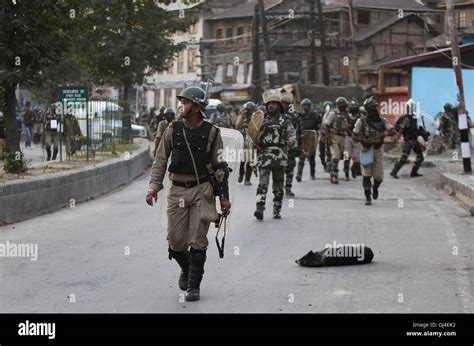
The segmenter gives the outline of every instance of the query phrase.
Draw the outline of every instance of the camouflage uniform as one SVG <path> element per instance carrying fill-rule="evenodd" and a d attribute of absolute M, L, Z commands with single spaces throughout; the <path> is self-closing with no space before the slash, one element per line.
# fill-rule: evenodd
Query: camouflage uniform
<path fill-rule="evenodd" d="M 295 130 L 296 140 L 296 145 L 292 148 L 288 148 L 288 156 L 287 165 L 285 168 L 285 173 L 286 177 L 285 184 L 285 190 L 288 195 L 292 194 L 291 192 L 292 184 L 294 176 L 294 170 L 296 166 L 296 158 L 300 156 L 301 152 L 299 148 L 302 141 L 303 131 L 303 123 L 301 115 L 299 113 L 293 112 L 293 113 L 284 114 L 291 123 Z"/>
<path fill-rule="evenodd" d="M 267 112 L 260 133 L 257 139 L 257 166 L 259 169 L 259 184 L 257 190 L 256 200 L 257 210 L 264 211 L 265 207 L 266 196 L 269 184 L 270 174 L 272 174 L 273 183 L 272 187 L 274 195 L 273 203 L 273 209 L 274 217 L 279 215 L 282 207 L 284 175 L 284 170 L 287 165 L 288 155 L 287 149 L 288 141 L 296 142 L 296 132 L 289 119 L 280 113 L 275 122 Z"/>
<path fill-rule="evenodd" d="M 347 117 L 348 127 L 350 135 L 345 137 L 344 152 L 344 170 L 347 179 L 349 174 L 349 170 L 351 170 L 352 176 L 354 178 L 356 178 L 359 170 L 360 170 L 360 158 L 361 144 L 353 141 L 352 137 L 352 133 L 354 129 L 355 125 L 357 121 L 360 117 L 360 113 L 356 113 L 348 112 Z M 352 159 L 352 167 L 349 165 Z"/>
<path fill-rule="evenodd" d="M 218 127 L 231 128 L 232 128 L 232 124 L 231 119 L 229 113 L 217 111 L 211 115 L 210 120 L 211 123 Z"/>
<path fill-rule="evenodd" d="M 455 124 L 454 119 L 452 112 L 443 111 L 437 114 L 435 119 L 439 120 L 439 125 L 438 130 L 440 131 L 440 135 L 444 140 L 447 145 L 452 149 L 455 149 L 456 145 L 454 133 L 454 129 L 453 128 Z"/>

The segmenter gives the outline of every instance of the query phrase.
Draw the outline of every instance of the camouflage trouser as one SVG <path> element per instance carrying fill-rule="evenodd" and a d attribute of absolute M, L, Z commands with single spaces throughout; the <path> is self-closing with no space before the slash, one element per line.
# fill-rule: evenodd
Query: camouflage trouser
<path fill-rule="evenodd" d="M 288 155 L 287 165 L 284 170 L 286 178 L 285 181 L 285 190 L 290 191 L 291 191 L 293 179 L 294 177 L 294 171 L 296 164 L 296 157 L 298 156 L 298 152 L 294 151 L 290 151 L 289 150 Z"/>
<path fill-rule="evenodd" d="M 281 210 L 284 191 L 283 189 L 284 177 L 284 166 L 278 167 L 259 167 L 259 184 L 257 188 L 256 201 L 257 209 L 265 209 L 266 194 L 267 194 L 270 177 L 270 174 L 272 174 L 272 188 L 274 196 L 273 201 L 273 212 L 278 214 Z"/>

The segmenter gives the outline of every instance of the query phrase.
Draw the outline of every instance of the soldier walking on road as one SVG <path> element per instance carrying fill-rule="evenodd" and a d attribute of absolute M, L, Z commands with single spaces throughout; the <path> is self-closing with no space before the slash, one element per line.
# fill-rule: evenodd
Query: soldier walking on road
<path fill-rule="evenodd" d="M 157 201 L 157 193 L 163 189 L 163 181 L 166 171 L 168 158 L 171 154 L 171 162 L 168 169 L 169 177 L 172 182 L 167 195 L 167 203 L 169 259 L 175 258 L 181 268 L 179 283 L 180 289 L 186 290 L 185 301 L 195 301 L 200 299 L 200 284 L 203 277 L 208 243 L 207 235 L 211 221 L 215 221 L 218 217 L 215 207 L 215 196 L 219 196 L 222 211 L 226 215 L 230 208 L 228 182 L 229 169 L 220 154 L 223 149 L 223 142 L 219 129 L 205 120 L 204 110 L 207 105 L 207 96 L 204 90 L 198 87 L 188 87 L 178 97 L 183 107 L 183 119 L 169 123 L 159 144 L 152 168 L 149 188 L 146 198 L 147 205 L 153 206 L 153 200 Z"/>
<path fill-rule="evenodd" d="M 284 171 L 288 158 L 287 147 L 293 148 L 296 143 L 296 132 L 289 119 L 286 118 L 282 112 L 281 94 L 269 91 L 263 95 L 266 109 L 265 116 L 262 127 L 256 141 L 259 173 L 259 184 L 257 189 L 256 202 L 256 210 L 253 215 L 259 220 L 263 220 L 266 197 L 271 174 L 273 182 L 272 188 L 274 196 L 273 203 L 273 217 L 276 219 L 282 219 L 280 214 L 282 206 L 284 177 Z"/>
<path fill-rule="evenodd" d="M 236 120 L 235 125 L 235 129 L 240 131 L 244 138 L 244 149 L 250 149 L 249 138 L 247 132 L 248 127 L 252 117 L 252 114 L 255 112 L 256 106 L 252 101 L 247 101 L 244 105 L 243 109 L 239 116 Z M 245 161 L 242 161 L 240 166 L 238 182 L 240 183 L 245 179 L 244 185 L 252 185 L 250 181 L 252 172 L 250 161 L 251 158 L 247 157 L 246 156 Z"/>
<path fill-rule="evenodd" d="M 173 108 L 167 107 L 164 111 L 164 115 L 165 119 L 160 121 L 158 124 L 156 131 L 155 140 L 154 157 L 156 154 L 156 152 L 160 142 L 166 129 L 169 125 L 169 124 L 175 120 L 175 112 Z"/>
<path fill-rule="evenodd" d="M 355 126 L 355 124 L 360 117 L 359 108 L 359 102 L 354 99 L 349 102 L 349 111 L 347 119 L 349 134 L 345 137 L 344 154 L 344 171 L 346 175 L 346 180 L 349 180 L 349 166 L 350 168 L 351 174 L 354 179 L 359 175 L 361 175 L 360 156 L 361 144 L 353 141 L 352 136 L 352 132 Z M 350 166 L 350 162 L 352 159 L 352 166 Z"/>
<path fill-rule="evenodd" d="M 338 171 L 339 173 L 338 165 L 343 156 L 345 137 L 348 132 L 347 113 L 347 109 L 348 103 L 347 99 L 343 97 L 339 97 L 336 101 L 336 111 L 330 111 L 323 125 L 323 130 L 328 137 L 330 148 L 332 161 L 331 164 L 331 183 L 338 184 Z"/>

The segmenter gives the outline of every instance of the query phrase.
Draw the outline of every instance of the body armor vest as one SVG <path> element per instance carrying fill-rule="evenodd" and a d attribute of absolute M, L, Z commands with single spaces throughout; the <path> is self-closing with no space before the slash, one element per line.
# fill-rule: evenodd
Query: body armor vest
<path fill-rule="evenodd" d="M 306 130 L 319 130 L 320 128 L 320 124 L 317 113 L 313 112 L 309 112 L 307 113 L 303 113 L 301 114 L 303 122 L 303 129 Z"/>
<path fill-rule="evenodd" d="M 404 127 L 403 134 L 404 138 L 408 139 L 409 140 L 416 140 L 418 136 L 418 129 L 417 120 L 415 117 L 407 115 L 407 117 L 410 121 L 409 126 L 405 128 Z"/>
<path fill-rule="evenodd" d="M 187 147 L 183 134 L 183 128 L 185 132 L 195 161 L 199 177 L 200 176 L 208 174 L 208 170 L 205 166 L 211 162 L 211 153 L 207 149 L 209 135 L 213 125 L 206 121 L 204 121 L 198 128 L 192 129 L 186 128 L 182 121 L 175 121 L 172 123 L 173 129 L 172 140 L 171 163 L 168 170 L 170 172 L 184 174 L 195 175 L 195 172 L 192 160 Z"/>
<path fill-rule="evenodd" d="M 269 147 L 273 147 L 286 148 L 287 146 L 286 140 L 287 136 L 287 130 L 285 126 L 286 119 L 282 113 L 276 122 L 272 121 L 269 115 L 267 115 L 264 121 L 262 128 L 262 133 L 260 136 L 261 139 L 259 144 L 262 149 L 265 149 Z"/>
<path fill-rule="evenodd" d="M 347 114 L 336 111 L 335 114 L 336 116 L 332 126 L 333 130 L 336 135 L 346 135 L 347 133 L 348 125 L 346 115 Z"/>

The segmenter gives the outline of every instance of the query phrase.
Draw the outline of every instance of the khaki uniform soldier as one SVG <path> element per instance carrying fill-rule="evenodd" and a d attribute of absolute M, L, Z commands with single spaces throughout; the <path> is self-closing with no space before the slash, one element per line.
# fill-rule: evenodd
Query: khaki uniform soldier
<path fill-rule="evenodd" d="M 328 140 L 327 135 L 324 134 L 324 131 L 320 131 L 320 144 L 319 142 L 320 159 L 326 173 L 331 171 L 330 167 L 331 158 Z M 329 101 L 325 101 L 323 104 L 324 111 L 323 109 L 322 123 L 323 125 L 328 115 L 333 108 L 333 104 Z"/>
<path fill-rule="evenodd" d="M 183 119 L 171 122 L 165 131 L 158 147 L 152 169 L 149 189 L 145 201 L 152 206 L 153 200 L 157 201 L 157 193 L 163 189 L 163 181 L 166 171 L 168 158 L 171 154 L 171 162 L 168 169 L 169 177 L 172 182 L 167 197 L 168 232 L 167 237 L 169 245 L 169 259 L 175 258 L 181 268 L 179 283 L 180 289 L 186 290 L 185 301 L 191 301 L 200 300 L 200 284 L 203 276 L 208 242 L 207 235 L 212 216 L 218 218 L 215 208 L 215 195 L 220 197 L 222 211 L 225 215 L 231 207 L 229 200 L 228 183 L 229 170 L 226 163 L 219 154 L 223 148 L 223 142 L 218 128 L 203 120 L 205 116 L 203 112 L 207 104 L 205 91 L 198 87 L 189 87 L 182 92 L 178 98 L 183 104 Z"/>
<path fill-rule="evenodd" d="M 289 119 L 287 119 L 281 111 L 281 93 L 267 92 L 264 96 L 266 111 L 262 127 L 256 141 L 257 153 L 257 166 L 259 169 L 259 184 L 257 189 L 256 202 L 256 210 L 253 215 L 259 220 L 263 220 L 267 190 L 268 190 L 270 175 L 272 175 L 273 183 L 272 187 L 274 196 L 273 203 L 273 217 L 276 219 L 282 219 L 280 214 L 282 206 L 284 177 L 284 170 L 287 165 L 288 154 L 287 149 L 295 146 L 296 140 L 296 132 Z"/>
<path fill-rule="evenodd" d="M 349 111 L 347 120 L 348 124 L 349 130 L 350 135 L 345 137 L 344 154 L 344 171 L 346 176 L 346 180 L 349 180 L 349 168 L 354 179 L 358 176 L 356 175 L 361 175 L 360 156 L 361 144 L 352 140 L 352 132 L 355 126 L 355 124 L 360 117 L 359 108 L 359 104 L 357 100 L 354 99 L 349 102 Z M 352 159 L 352 166 L 350 166 L 350 162 Z"/>
<path fill-rule="evenodd" d="M 332 163 L 331 164 L 331 183 L 338 184 L 338 174 L 339 170 L 338 167 L 339 161 L 343 158 L 343 154 L 346 134 L 348 134 L 347 109 L 348 101 L 343 97 L 339 97 L 336 101 L 336 111 L 330 111 L 323 125 L 323 131 L 327 134 L 330 147 Z"/>
<path fill-rule="evenodd" d="M 440 135 L 443 139 L 446 144 L 452 149 L 456 149 L 456 144 L 454 132 L 454 128 L 455 124 L 452 106 L 450 103 L 445 103 L 443 107 L 444 111 L 437 114 L 435 120 L 439 120 L 439 125 L 438 130 L 440 131 Z"/>
<path fill-rule="evenodd" d="M 244 140 L 244 149 L 250 149 L 250 141 L 247 132 L 248 127 L 250 122 L 252 118 L 252 114 L 256 111 L 256 106 L 254 102 L 249 101 L 244 104 L 243 109 L 238 117 L 235 122 L 235 129 L 242 133 Z M 243 181 L 245 185 L 252 185 L 250 179 L 251 181 L 252 170 L 250 162 L 250 158 L 246 157 L 244 162 L 243 160 L 240 165 L 238 181 L 240 183 Z M 244 180 L 245 176 L 245 182 Z"/>
<path fill-rule="evenodd" d="M 230 116 L 231 115 L 226 112 L 226 108 L 224 104 L 220 103 L 216 106 L 217 110 L 217 111 L 211 114 L 210 119 L 210 123 L 218 127 L 231 128 L 232 128 L 232 125 Z"/>
<path fill-rule="evenodd" d="M 156 152 L 162 137 L 166 129 L 173 120 L 175 120 L 175 112 L 173 108 L 166 108 L 164 111 L 164 115 L 165 119 L 159 122 L 156 131 L 155 139 L 155 143 L 154 156 L 156 155 Z"/>
<path fill-rule="evenodd" d="M 372 205 L 372 196 L 375 201 L 379 194 L 378 189 L 382 182 L 384 177 L 383 162 L 383 149 L 384 137 L 387 135 L 396 135 L 395 129 L 391 127 L 387 120 L 380 116 L 377 109 L 378 103 L 372 96 L 365 101 L 364 105 L 368 113 L 367 116 L 363 116 L 357 120 L 354 128 L 352 137 L 354 141 L 360 142 L 365 149 L 373 149 L 373 163 L 362 166 L 363 186 L 366 199 L 365 205 Z M 373 178 L 373 188 L 372 185 L 372 176 Z"/>

